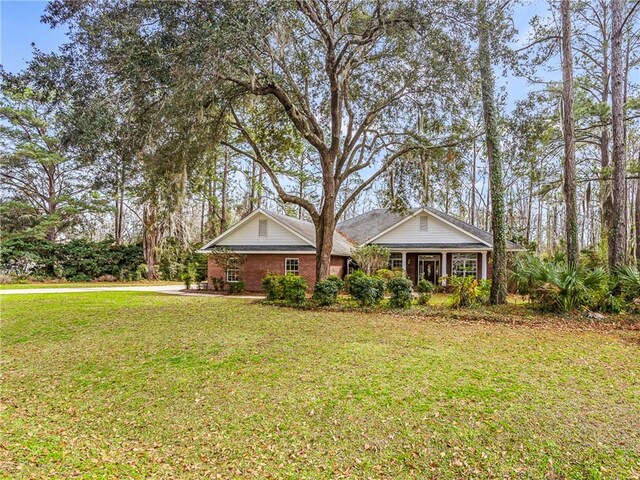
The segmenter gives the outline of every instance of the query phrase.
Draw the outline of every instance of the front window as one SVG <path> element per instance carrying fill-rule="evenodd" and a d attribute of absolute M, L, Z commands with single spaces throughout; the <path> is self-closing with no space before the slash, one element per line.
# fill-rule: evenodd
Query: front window
<path fill-rule="evenodd" d="M 389 262 L 389 269 L 391 270 L 398 269 L 402 269 L 403 267 L 402 257 L 402 253 L 393 253 L 390 255 Z"/>
<path fill-rule="evenodd" d="M 297 258 L 286 258 L 285 261 L 285 274 L 291 274 L 298 275 L 299 273 L 299 259 Z"/>
<path fill-rule="evenodd" d="M 231 258 L 228 262 L 226 272 L 226 282 L 230 283 L 234 283 L 240 281 L 239 275 L 240 271 L 238 265 L 238 258 Z"/>
<path fill-rule="evenodd" d="M 463 254 L 453 254 L 452 259 L 452 276 L 465 277 L 470 276 L 477 277 L 477 254 L 473 253 L 467 253 Z"/>

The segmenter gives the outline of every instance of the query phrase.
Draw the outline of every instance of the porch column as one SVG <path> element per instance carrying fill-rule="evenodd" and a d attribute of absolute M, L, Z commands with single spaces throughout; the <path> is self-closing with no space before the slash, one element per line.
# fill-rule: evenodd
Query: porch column
<path fill-rule="evenodd" d="M 447 275 L 447 252 L 441 252 L 442 259 L 441 264 L 441 280 L 442 286 L 446 284 L 445 276 Z"/>
<path fill-rule="evenodd" d="M 402 268 L 405 273 L 407 272 L 406 253 L 404 250 L 402 253 Z"/>
<path fill-rule="evenodd" d="M 482 251 L 481 256 L 482 254 L 481 261 L 481 268 L 482 272 L 481 277 L 483 279 L 487 279 L 487 253 L 486 251 Z"/>

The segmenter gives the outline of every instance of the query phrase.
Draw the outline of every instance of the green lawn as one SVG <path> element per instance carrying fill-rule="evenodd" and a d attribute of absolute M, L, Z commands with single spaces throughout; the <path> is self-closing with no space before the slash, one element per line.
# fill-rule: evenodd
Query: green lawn
<path fill-rule="evenodd" d="M 24 284 L 18 283 L 4 284 L 0 284 L 0 290 L 27 289 L 54 288 L 78 288 L 101 287 L 128 286 L 143 286 L 166 285 L 174 285 L 179 284 L 178 282 L 164 281 L 134 281 L 132 282 L 56 282 L 28 283 Z"/>
<path fill-rule="evenodd" d="M 603 331 L 557 327 L 539 328 L 401 315 L 314 312 L 264 306 L 245 299 L 171 296 L 131 292 L 98 292 L 2 297 L 2 417 L 0 424 L 0 474 L 7 477 L 164 478 L 637 478 L 640 474 L 640 331 Z"/>

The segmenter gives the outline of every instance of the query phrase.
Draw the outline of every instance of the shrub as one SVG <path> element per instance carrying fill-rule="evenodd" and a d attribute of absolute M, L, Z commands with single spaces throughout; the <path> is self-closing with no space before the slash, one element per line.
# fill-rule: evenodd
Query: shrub
<path fill-rule="evenodd" d="M 262 287 L 266 295 L 266 300 L 271 301 L 281 300 L 284 299 L 283 280 L 283 275 L 272 274 L 270 273 L 265 276 L 262 280 Z"/>
<path fill-rule="evenodd" d="M 318 302 L 319 305 L 323 306 L 327 306 L 336 303 L 337 299 L 338 292 L 340 291 L 340 286 L 337 282 L 332 279 L 327 278 L 316 283 L 314 289 L 313 299 Z"/>
<path fill-rule="evenodd" d="M 9 275 L 0 274 L 0 284 L 9 284 L 13 283 L 13 277 Z"/>
<path fill-rule="evenodd" d="M 361 270 L 353 273 L 349 280 L 349 292 L 354 299 L 359 302 L 361 306 L 371 306 L 379 304 L 384 297 L 385 287 L 385 283 L 382 278 L 372 277 L 365 274 Z"/>
<path fill-rule="evenodd" d="M 287 274 L 282 277 L 283 298 L 288 304 L 295 305 L 300 305 L 304 304 L 306 297 L 307 282 L 304 278 L 297 275 Z"/>
<path fill-rule="evenodd" d="M 378 277 L 382 278 L 387 282 L 398 275 L 397 273 L 391 270 L 387 269 L 380 269 L 375 272 L 375 276 Z"/>
<path fill-rule="evenodd" d="M 387 288 L 391 295 L 389 302 L 389 306 L 392 308 L 399 308 L 404 309 L 410 307 L 413 299 L 413 286 L 411 280 L 403 276 L 395 276 L 387 282 Z"/>
<path fill-rule="evenodd" d="M 225 283 L 223 278 L 221 277 L 211 277 L 210 280 L 211 288 L 215 291 L 223 291 L 224 289 Z"/>
<path fill-rule="evenodd" d="M 477 293 L 478 301 L 483 304 L 488 304 L 490 299 L 490 295 L 492 283 L 491 279 L 483 279 L 478 282 L 478 286 Z"/>
<path fill-rule="evenodd" d="M 449 278 L 448 283 L 452 292 L 450 299 L 451 304 L 454 308 L 467 307 L 474 305 L 478 302 L 478 283 L 475 277 L 461 277 L 453 276 Z"/>
<path fill-rule="evenodd" d="M 339 292 L 345 289 L 345 282 L 339 277 L 335 275 L 329 275 L 326 280 L 335 283 L 338 291 Z"/>
<path fill-rule="evenodd" d="M 232 294 L 237 294 L 241 293 L 245 291 L 246 283 L 242 280 L 240 280 L 236 282 L 229 282 L 229 293 Z"/>
<path fill-rule="evenodd" d="M 190 272 L 185 272 L 182 276 L 181 278 L 185 285 L 186 290 L 191 288 L 191 284 L 194 279 L 194 275 Z"/>
<path fill-rule="evenodd" d="M 149 270 L 147 265 L 143 263 L 141 263 L 136 267 L 135 272 L 135 279 L 137 280 L 141 280 L 145 278 L 148 273 Z"/>
<path fill-rule="evenodd" d="M 416 286 L 416 289 L 419 295 L 418 300 L 419 305 L 426 305 L 430 300 L 432 295 L 435 288 L 434 284 L 426 279 L 421 279 Z"/>
<path fill-rule="evenodd" d="M 569 266 L 563 262 L 556 263 L 542 261 L 536 258 L 531 258 L 519 265 L 520 270 L 516 275 L 520 293 L 528 294 L 531 300 L 541 309 L 562 312 L 588 307 L 598 307 L 602 305 L 603 298 L 607 292 L 607 275 L 603 268 L 597 268 L 590 270 L 583 268 L 576 268 Z"/>
<path fill-rule="evenodd" d="M 630 302 L 640 298 L 640 271 L 636 268 L 629 266 L 624 266 L 615 271 L 615 277 L 617 285 L 615 287 L 626 300 Z"/>

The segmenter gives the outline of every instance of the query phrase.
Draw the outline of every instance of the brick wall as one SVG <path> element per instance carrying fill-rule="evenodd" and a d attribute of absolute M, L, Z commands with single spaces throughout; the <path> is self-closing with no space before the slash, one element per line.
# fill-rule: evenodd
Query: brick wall
<path fill-rule="evenodd" d="M 285 264 L 285 258 L 299 258 L 299 274 L 307 280 L 310 291 L 315 283 L 315 254 L 247 254 L 246 261 L 240 278 L 246 282 L 246 290 L 252 292 L 257 292 L 262 290 L 261 282 L 266 273 L 284 274 Z M 346 269 L 346 257 L 331 256 L 330 274 L 343 277 Z M 209 281 L 213 277 L 220 277 L 225 278 L 224 271 L 214 261 L 213 257 L 209 255 L 208 262 L 208 277 Z"/>

